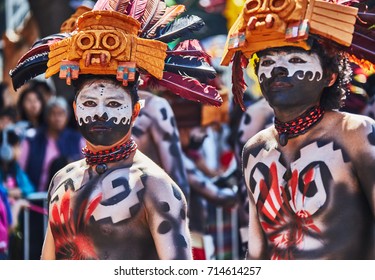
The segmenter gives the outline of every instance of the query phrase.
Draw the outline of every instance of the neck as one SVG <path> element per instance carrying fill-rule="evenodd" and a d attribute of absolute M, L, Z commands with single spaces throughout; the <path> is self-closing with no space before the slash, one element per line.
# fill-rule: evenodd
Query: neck
<path fill-rule="evenodd" d="M 90 150 L 88 146 L 87 146 L 81 150 L 86 159 L 86 162 L 90 165 L 94 165 L 112 162 L 116 162 L 122 160 L 128 159 L 133 152 L 137 150 L 137 145 L 134 140 L 131 138 L 123 143 L 117 146 L 112 146 L 109 148 L 108 146 L 106 150 L 94 151 Z"/>
<path fill-rule="evenodd" d="M 305 111 L 297 117 L 293 119 L 286 122 L 281 121 L 278 117 L 275 117 L 275 122 L 274 120 L 275 127 L 279 135 L 280 145 L 285 146 L 290 138 L 293 138 L 305 133 L 308 131 L 321 120 L 324 114 L 324 109 L 318 105 L 310 108 Z"/>
<path fill-rule="evenodd" d="M 291 107 L 287 108 L 287 110 L 284 108 L 281 110 L 277 108 L 273 108 L 274 110 L 275 116 L 279 121 L 284 122 L 288 122 L 293 120 L 301 116 L 302 115 L 311 108 L 315 106 L 318 106 L 318 104 L 308 104 L 310 105 L 306 105 L 295 107 Z"/>

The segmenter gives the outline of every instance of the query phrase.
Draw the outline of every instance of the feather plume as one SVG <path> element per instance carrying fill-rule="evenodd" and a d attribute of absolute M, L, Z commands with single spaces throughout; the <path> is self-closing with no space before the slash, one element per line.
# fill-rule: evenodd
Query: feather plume
<path fill-rule="evenodd" d="M 134 18 L 135 19 L 140 20 L 143 15 L 145 12 L 146 7 L 148 0 L 130 0 L 129 4 L 127 8 L 126 14 Z"/>
<path fill-rule="evenodd" d="M 142 29 L 142 33 L 141 37 L 145 37 L 142 35 L 146 33 L 149 28 L 155 24 L 165 12 L 166 6 L 165 2 L 160 0 L 148 0 L 146 6 L 145 11 L 141 19 Z"/>
<path fill-rule="evenodd" d="M 208 85 L 202 84 L 196 79 L 192 78 L 193 77 L 181 76 L 181 75 L 168 72 L 164 72 L 162 80 L 158 80 L 152 77 L 148 80 L 151 86 L 161 86 L 182 97 L 183 98 L 193 101 L 196 101 L 215 106 L 220 106 L 223 101 L 219 93 L 216 88 Z"/>
<path fill-rule="evenodd" d="M 175 6 L 167 7 L 165 11 L 165 12 L 156 23 L 151 26 L 145 34 L 145 37 L 150 38 L 156 37 L 155 36 L 155 32 L 159 27 L 161 28 L 168 24 L 185 11 L 185 6 L 183 5 L 173 5 Z"/>
<path fill-rule="evenodd" d="M 41 74 L 46 72 L 47 68 L 47 64 L 49 59 L 50 45 L 54 43 L 62 40 L 70 36 L 69 34 L 65 33 L 60 33 L 45 37 L 36 41 L 28 51 L 19 59 L 15 68 L 11 70 L 9 74 L 11 77 L 14 90 L 16 90 L 28 81 L 33 78 Z"/>
<path fill-rule="evenodd" d="M 178 38 L 181 38 L 189 34 L 199 30 L 205 25 L 204 21 L 199 17 L 194 15 L 190 15 L 178 18 L 168 24 L 164 28 L 159 27 L 156 31 L 156 36 L 157 37 L 153 38 L 163 42 L 170 42 Z"/>
<path fill-rule="evenodd" d="M 212 79 L 216 77 L 216 72 L 214 68 L 208 63 L 203 59 L 205 58 L 190 56 L 181 56 L 171 55 L 166 57 L 164 70 L 183 75 L 194 77 L 201 81 L 205 81 L 208 79 Z"/>
<path fill-rule="evenodd" d="M 94 6 L 92 10 L 103 10 L 116 11 L 122 13 L 126 13 L 127 8 L 129 4 L 129 0 L 98 0 Z"/>
<path fill-rule="evenodd" d="M 210 61 L 210 57 L 203 49 L 199 41 L 195 39 L 191 39 L 193 40 L 186 40 L 179 43 L 172 49 L 174 50 L 167 50 L 167 55 L 175 55 L 188 56 L 192 56 L 204 58 L 204 60 L 208 62 Z"/>
<path fill-rule="evenodd" d="M 41 74 L 46 72 L 47 68 L 48 56 L 48 52 L 46 51 L 34 55 L 29 57 L 25 59 L 20 63 L 9 73 L 11 77 L 12 81 L 13 87 L 15 91 L 24 84 L 31 79 Z"/>
<path fill-rule="evenodd" d="M 243 111 L 246 111 L 245 106 L 243 100 L 244 91 L 245 91 L 247 86 L 244 80 L 242 65 L 242 53 L 239 51 L 237 51 L 234 56 L 233 60 L 232 69 L 232 89 L 234 101 L 240 106 Z"/>

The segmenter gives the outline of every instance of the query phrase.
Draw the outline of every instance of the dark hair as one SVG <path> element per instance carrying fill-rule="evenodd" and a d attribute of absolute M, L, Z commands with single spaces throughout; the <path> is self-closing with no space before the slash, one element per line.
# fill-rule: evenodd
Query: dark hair
<path fill-rule="evenodd" d="M 8 107 L 1 108 L 0 111 L 0 118 L 4 117 L 8 117 L 13 121 L 11 122 L 16 122 L 17 120 L 17 109 L 13 106 L 6 106 Z"/>
<path fill-rule="evenodd" d="M 83 86 L 88 83 L 92 83 L 97 80 L 105 80 L 116 86 L 121 87 L 127 91 L 130 95 L 132 101 L 132 105 L 133 109 L 135 105 L 139 100 L 138 91 L 138 82 L 134 82 L 130 83 L 130 81 L 127 87 L 123 86 L 121 82 L 117 80 L 115 76 L 111 75 L 80 75 L 78 79 L 72 81 L 72 85 L 74 86 L 75 100 L 77 98 L 78 94 L 82 89 Z M 137 76 L 136 81 L 139 80 Z"/>
<path fill-rule="evenodd" d="M 338 75 L 336 81 L 332 86 L 324 88 L 320 101 L 320 105 L 326 110 L 330 110 L 339 109 L 344 106 L 346 97 L 349 92 L 348 87 L 352 74 L 352 70 L 348 59 L 345 54 L 340 48 L 340 47 L 333 42 L 329 42 L 325 40 L 311 37 L 309 41 L 311 48 L 307 53 L 315 53 L 319 56 L 323 70 L 323 77 L 326 78 L 335 72 Z M 272 51 L 284 50 L 297 49 L 294 47 L 282 47 L 278 48 L 272 48 Z M 258 73 L 259 61 L 255 62 L 255 73 Z M 258 56 L 262 55 L 270 49 L 269 49 L 258 52 Z"/>
<path fill-rule="evenodd" d="M 0 82 L 0 109 L 2 109 L 3 108 L 5 104 L 3 103 L 5 103 L 4 100 L 4 95 L 7 88 L 8 87 L 6 83 L 2 82 Z"/>
<path fill-rule="evenodd" d="M 44 92 L 48 92 L 52 94 L 53 94 L 53 90 L 52 88 L 47 82 L 35 79 L 33 79 L 28 82 L 28 86 L 32 89 Z"/>
<path fill-rule="evenodd" d="M 17 108 L 19 116 L 21 120 L 29 121 L 26 114 L 24 107 L 24 101 L 28 94 L 32 93 L 36 93 L 35 94 L 42 105 L 42 109 L 40 114 L 38 117 L 38 123 L 40 124 L 44 123 L 44 118 L 43 113 L 45 109 L 45 101 L 41 92 L 34 88 L 25 88 L 20 94 L 17 103 Z"/>

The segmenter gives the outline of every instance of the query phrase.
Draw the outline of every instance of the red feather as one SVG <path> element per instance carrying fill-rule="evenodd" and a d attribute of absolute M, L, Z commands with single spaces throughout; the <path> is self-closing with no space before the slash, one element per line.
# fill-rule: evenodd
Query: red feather
<path fill-rule="evenodd" d="M 152 77 L 148 79 L 149 86 L 161 86 L 182 97 L 189 100 L 215 106 L 220 106 L 223 101 L 221 97 L 216 88 L 208 85 L 202 84 L 197 80 L 191 77 L 185 76 L 180 75 L 168 72 L 164 72 L 162 80 L 158 80 Z"/>
<path fill-rule="evenodd" d="M 232 88 L 233 96 L 235 103 L 239 105 L 244 112 L 246 110 L 245 107 L 243 100 L 244 91 L 245 91 L 247 86 L 244 80 L 242 65 L 243 67 L 242 54 L 240 51 L 237 51 L 234 56 L 233 60 L 232 71 Z"/>
<path fill-rule="evenodd" d="M 199 41 L 195 39 L 192 40 L 186 40 L 178 44 L 171 50 L 167 51 L 167 55 L 174 55 L 191 56 L 200 57 L 204 58 L 205 62 L 210 60 L 210 56 L 204 51 Z"/>
<path fill-rule="evenodd" d="M 93 10 L 103 10 L 116 11 L 122 13 L 126 13 L 127 8 L 129 4 L 129 0 L 98 0 L 95 5 L 94 4 Z"/>

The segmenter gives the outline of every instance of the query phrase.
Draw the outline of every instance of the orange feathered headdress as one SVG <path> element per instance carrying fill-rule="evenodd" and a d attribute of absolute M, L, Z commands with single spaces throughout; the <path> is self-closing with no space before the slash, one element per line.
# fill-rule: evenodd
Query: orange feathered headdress
<path fill-rule="evenodd" d="M 202 19 L 193 15 L 181 16 L 185 11 L 185 5 L 175 5 L 168 7 L 164 0 L 98 0 L 92 10 L 77 11 L 63 25 L 61 30 L 65 32 L 44 38 L 35 43 L 32 47 L 19 61 L 17 65 L 10 73 L 15 90 L 29 79 L 35 76 L 45 72 L 47 77 L 57 74 L 69 84 L 74 79 L 78 79 L 80 74 L 113 75 L 125 86 L 130 82 L 135 82 L 138 73 L 148 82 L 165 87 L 184 98 L 217 106 L 221 105 L 222 99 L 216 88 L 206 84 L 210 79 L 214 78 L 216 73 L 209 60 L 207 55 L 200 45 L 199 41 L 191 39 L 182 40 L 205 25 Z M 179 40 L 174 48 L 169 48 L 168 43 Z"/>

